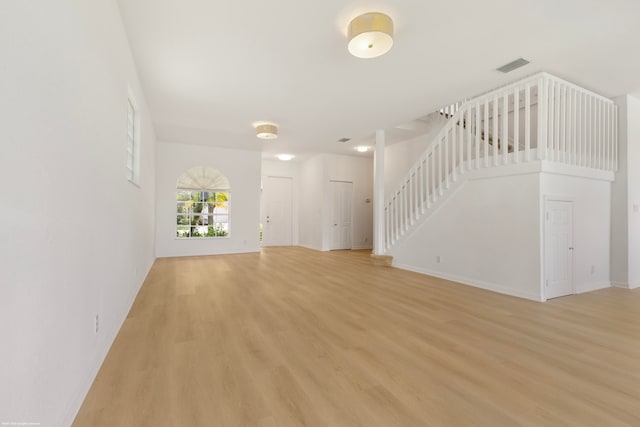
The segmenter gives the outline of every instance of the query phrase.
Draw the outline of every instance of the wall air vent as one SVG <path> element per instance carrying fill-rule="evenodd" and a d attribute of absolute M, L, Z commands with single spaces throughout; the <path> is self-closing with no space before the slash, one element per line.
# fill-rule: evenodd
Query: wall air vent
<path fill-rule="evenodd" d="M 526 65 L 530 63 L 530 62 L 522 58 L 520 58 L 513 61 L 498 68 L 497 67 L 497 71 L 504 73 L 508 73 Z"/>
<path fill-rule="evenodd" d="M 350 138 L 347 138 L 345 137 L 340 139 L 337 141 L 344 143 L 348 142 L 349 140 L 350 142 Z"/>

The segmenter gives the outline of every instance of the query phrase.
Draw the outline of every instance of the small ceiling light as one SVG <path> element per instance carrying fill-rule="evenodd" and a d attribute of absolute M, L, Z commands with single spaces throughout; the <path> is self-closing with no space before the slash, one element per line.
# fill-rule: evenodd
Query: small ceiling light
<path fill-rule="evenodd" d="M 364 153 L 368 151 L 369 149 L 369 147 L 365 146 L 358 146 L 354 148 L 356 149 L 355 150 L 361 153 Z"/>
<path fill-rule="evenodd" d="M 277 125 L 270 123 L 260 123 L 255 126 L 256 132 L 256 136 L 261 139 L 268 140 L 276 139 L 278 135 L 278 129 Z"/>
<path fill-rule="evenodd" d="M 349 52 L 354 56 L 360 58 L 374 58 L 383 55 L 389 51 L 393 44 L 393 22 L 391 18 L 384 14 L 376 12 L 372 12 L 358 16 L 351 21 L 348 28 L 348 36 L 349 40 L 348 47 Z"/>
<path fill-rule="evenodd" d="M 279 160 L 284 161 L 288 161 L 294 158 L 294 156 L 290 154 L 278 154 L 277 157 Z"/>

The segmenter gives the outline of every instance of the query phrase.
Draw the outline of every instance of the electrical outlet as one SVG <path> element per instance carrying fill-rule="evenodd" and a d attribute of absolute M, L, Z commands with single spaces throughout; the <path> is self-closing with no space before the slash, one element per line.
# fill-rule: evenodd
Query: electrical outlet
<path fill-rule="evenodd" d="M 369 242 L 368 241 L 368 237 L 365 237 L 364 240 L 365 243 Z"/>
<path fill-rule="evenodd" d="M 442 256 L 438 255 L 436 257 L 436 263 L 441 263 L 441 257 Z"/>
<path fill-rule="evenodd" d="M 99 331 L 99 316 L 97 313 L 95 316 L 95 333 L 97 334 Z"/>
<path fill-rule="evenodd" d="M 595 265 L 591 265 L 591 273 L 592 275 L 595 274 L 596 268 L 595 270 Z"/>

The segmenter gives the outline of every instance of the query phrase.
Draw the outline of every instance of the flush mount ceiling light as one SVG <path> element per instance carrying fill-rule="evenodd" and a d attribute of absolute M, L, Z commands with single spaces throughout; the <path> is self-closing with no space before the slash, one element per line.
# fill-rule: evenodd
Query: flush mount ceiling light
<path fill-rule="evenodd" d="M 349 52 L 354 56 L 360 58 L 374 58 L 383 55 L 389 51 L 393 44 L 393 22 L 391 18 L 384 14 L 376 12 L 371 12 L 359 16 L 353 19 L 350 23 L 348 29 L 348 36 L 349 40 L 348 47 Z"/>
<path fill-rule="evenodd" d="M 268 140 L 276 139 L 278 135 L 278 128 L 276 124 L 270 123 L 259 123 L 255 125 L 256 132 L 256 136 L 261 139 Z"/>
<path fill-rule="evenodd" d="M 369 149 L 369 147 L 365 146 L 358 146 L 354 148 L 356 149 L 355 150 L 361 153 L 364 153 L 368 151 Z"/>
<path fill-rule="evenodd" d="M 290 154 L 278 154 L 277 157 L 279 160 L 284 161 L 288 161 L 294 158 L 294 156 Z"/>

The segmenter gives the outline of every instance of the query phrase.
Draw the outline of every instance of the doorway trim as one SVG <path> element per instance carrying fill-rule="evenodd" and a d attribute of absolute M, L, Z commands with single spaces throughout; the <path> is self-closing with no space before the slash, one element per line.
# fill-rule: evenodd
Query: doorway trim
<path fill-rule="evenodd" d="M 329 182 L 329 199 L 331 202 L 331 206 L 330 211 L 333 216 L 335 206 L 334 205 L 335 200 L 334 195 L 332 191 L 332 183 L 350 184 L 350 200 L 349 213 L 350 211 L 349 220 L 350 220 L 349 227 L 349 243 L 348 248 L 334 249 L 334 226 L 329 226 L 330 233 L 329 234 L 329 243 L 328 250 L 353 250 L 353 222 L 354 215 L 353 196 L 353 192 L 354 182 L 346 180 L 330 179 Z M 329 224 L 334 224 L 333 219 L 330 215 L 329 220 Z"/>
<path fill-rule="evenodd" d="M 540 252 L 541 256 L 540 261 L 541 267 L 541 296 L 543 302 L 548 300 L 546 293 L 547 269 L 546 261 L 547 227 L 546 213 L 548 208 L 549 202 L 564 202 L 571 203 L 571 235 L 572 239 L 571 246 L 575 248 L 575 199 L 573 196 L 553 195 L 544 195 L 541 212 L 541 241 Z M 573 249 L 571 255 L 570 263 L 571 273 L 571 295 L 576 295 L 575 264 L 575 249 Z"/>
<path fill-rule="evenodd" d="M 276 175 L 270 174 L 262 176 L 260 218 L 260 223 L 263 228 L 263 238 L 260 242 L 260 247 L 268 247 L 265 243 L 264 239 L 266 228 L 268 208 L 268 203 L 271 201 L 267 199 L 268 195 L 265 198 L 265 187 L 268 188 L 268 181 L 272 178 L 289 180 L 290 184 L 290 210 L 291 220 L 289 225 L 290 227 L 291 242 L 288 246 L 295 246 L 296 244 L 297 238 L 295 230 L 297 225 L 296 226 L 295 191 L 295 184 L 296 186 L 295 178 L 292 176 Z"/>

